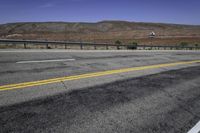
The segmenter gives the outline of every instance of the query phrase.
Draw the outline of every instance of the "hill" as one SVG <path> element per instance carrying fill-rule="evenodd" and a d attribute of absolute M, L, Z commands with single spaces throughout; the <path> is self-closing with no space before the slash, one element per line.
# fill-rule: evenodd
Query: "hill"
<path fill-rule="evenodd" d="M 151 40 L 155 44 L 178 44 L 181 42 L 186 42 L 194 44 L 196 43 L 200 43 L 200 26 L 190 25 L 169 24 L 157 23 L 145 23 L 137 22 L 115 21 L 101 21 L 103 22 L 91 23 L 81 23 L 73 22 L 75 23 L 63 22 L 34 22 L 20 23 L 16 23 L 0 24 L 0 38 L 15 39 L 27 39 L 50 40 L 57 40 L 80 41 L 104 42 L 114 43 L 117 39 L 125 43 L 137 42 L 140 44 L 151 44 Z M 156 33 L 156 38 L 152 39 L 148 37 L 149 33 L 153 31 Z"/>

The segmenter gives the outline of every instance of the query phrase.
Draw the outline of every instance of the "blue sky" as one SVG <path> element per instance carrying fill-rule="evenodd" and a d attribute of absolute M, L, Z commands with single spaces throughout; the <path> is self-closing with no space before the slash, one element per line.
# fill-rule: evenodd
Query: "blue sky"
<path fill-rule="evenodd" d="M 56 21 L 79 22 L 95 22 L 105 20 L 120 20 L 142 22 L 155 22 L 170 23 L 191 24 L 200 25 L 200 0 L 0 0 L 0 23 L 17 22 L 37 22 Z"/>

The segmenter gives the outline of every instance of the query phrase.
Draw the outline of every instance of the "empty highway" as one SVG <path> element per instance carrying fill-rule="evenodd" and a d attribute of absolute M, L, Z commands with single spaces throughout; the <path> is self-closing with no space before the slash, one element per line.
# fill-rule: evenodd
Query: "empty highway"
<path fill-rule="evenodd" d="M 123 50 L 117 51 L 97 51 L 41 50 L 13 50 L 1 49 L 0 55 L 0 132 L 5 133 L 42 133 L 125 133 L 194 133 L 200 131 L 200 51 L 141 51 L 127 51 Z"/>

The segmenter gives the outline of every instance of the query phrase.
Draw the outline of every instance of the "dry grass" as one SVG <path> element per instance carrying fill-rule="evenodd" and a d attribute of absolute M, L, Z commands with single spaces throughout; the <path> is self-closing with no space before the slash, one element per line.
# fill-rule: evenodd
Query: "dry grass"
<path fill-rule="evenodd" d="M 192 44 L 199 43 L 200 45 L 200 26 L 176 25 L 169 24 L 147 23 L 138 23 L 118 21 L 103 21 L 105 22 L 93 23 L 19 23 L 0 25 L 0 38 L 17 39 L 22 39 L 45 40 L 58 40 L 79 41 L 100 42 L 109 43 L 113 43 L 117 40 L 123 41 L 121 42 L 126 43 L 130 43 L 134 41 L 140 44 L 146 44 L 151 45 L 149 44 L 162 45 L 176 45 L 182 42 L 187 42 Z M 153 31 L 157 34 L 156 38 L 152 40 L 148 38 L 148 34 Z"/>

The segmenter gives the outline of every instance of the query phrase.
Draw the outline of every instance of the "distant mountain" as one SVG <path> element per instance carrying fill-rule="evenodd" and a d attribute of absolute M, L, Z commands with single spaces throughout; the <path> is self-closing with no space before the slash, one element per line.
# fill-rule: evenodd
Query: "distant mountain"
<path fill-rule="evenodd" d="M 72 23 L 66 22 L 38 22 L 16 23 L 12 23 L 4 24 L 0 25 L 0 38 L 19 39 L 28 39 L 51 40 L 58 40 L 79 41 L 83 41 L 106 42 L 110 42 L 114 43 L 117 39 L 125 43 L 130 43 L 134 41 L 143 44 L 150 44 L 152 40 L 156 44 L 177 44 L 183 41 L 190 43 L 200 43 L 200 26 L 190 25 L 169 24 L 157 23 L 128 22 L 124 21 L 101 21 L 103 22 L 91 23 L 78 23 L 76 22 Z M 156 38 L 152 39 L 148 37 L 149 33 L 153 31 L 156 33 Z"/>

